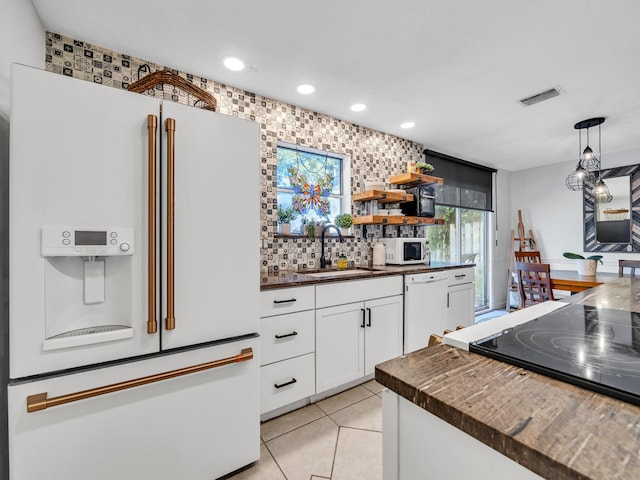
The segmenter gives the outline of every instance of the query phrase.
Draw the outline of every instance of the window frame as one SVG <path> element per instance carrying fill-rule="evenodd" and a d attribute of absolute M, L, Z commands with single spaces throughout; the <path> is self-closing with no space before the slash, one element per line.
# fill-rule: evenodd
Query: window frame
<path fill-rule="evenodd" d="M 319 155 L 324 155 L 341 160 L 342 165 L 340 190 L 342 194 L 330 194 L 328 198 L 340 199 L 341 212 L 334 213 L 330 214 L 333 218 L 340 213 L 351 213 L 351 197 L 352 199 L 351 188 L 350 157 L 347 155 L 327 150 L 323 150 L 310 147 L 304 145 L 294 144 L 278 140 L 276 144 L 276 171 L 278 166 L 278 149 L 280 147 L 307 153 L 311 153 Z M 278 193 L 282 192 L 293 193 L 293 189 L 284 188 L 278 187 L 276 174 L 275 186 L 276 192 L 276 211 L 277 205 Z M 292 235 L 303 235 L 302 233 L 298 234 L 292 232 Z"/>

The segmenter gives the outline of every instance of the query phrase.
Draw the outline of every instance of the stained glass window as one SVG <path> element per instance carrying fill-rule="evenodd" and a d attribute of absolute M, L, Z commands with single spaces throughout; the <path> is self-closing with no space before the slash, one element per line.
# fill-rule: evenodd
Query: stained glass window
<path fill-rule="evenodd" d="M 303 224 L 309 220 L 333 222 L 334 217 L 343 211 L 342 207 L 344 190 L 343 183 L 343 167 L 344 157 L 337 154 L 296 146 L 277 145 L 277 197 L 278 205 L 284 207 L 293 205 L 299 214 L 298 218 L 292 222 L 292 231 L 302 233 Z"/>

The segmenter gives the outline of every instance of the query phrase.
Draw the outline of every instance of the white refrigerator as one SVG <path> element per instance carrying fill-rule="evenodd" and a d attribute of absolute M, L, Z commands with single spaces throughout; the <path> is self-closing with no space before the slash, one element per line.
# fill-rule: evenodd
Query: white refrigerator
<path fill-rule="evenodd" d="M 259 147 L 259 126 L 254 122 L 13 64 L 11 90 L 10 171 L 10 318 L 9 451 L 11 480 L 50 479 L 215 479 L 257 460 L 259 456 Z"/>

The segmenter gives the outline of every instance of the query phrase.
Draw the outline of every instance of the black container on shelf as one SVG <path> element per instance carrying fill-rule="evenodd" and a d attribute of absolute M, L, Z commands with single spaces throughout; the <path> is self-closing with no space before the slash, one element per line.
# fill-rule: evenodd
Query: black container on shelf
<path fill-rule="evenodd" d="M 406 189 L 406 192 L 413 195 L 414 197 L 413 201 L 399 204 L 404 215 L 411 216 L 424 217 L 431 218 L 435 217 L 435 192 L 433 187 L 429 185 L 417 185 L 417 186 Z"/>

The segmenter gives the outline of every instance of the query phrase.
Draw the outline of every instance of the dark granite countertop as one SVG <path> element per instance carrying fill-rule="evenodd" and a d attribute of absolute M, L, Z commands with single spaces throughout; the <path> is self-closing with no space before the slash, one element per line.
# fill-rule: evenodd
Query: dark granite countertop
<path fill-rule="evenodd" d="M 424 273 L 462 268 L 474 267 L 476 264 L 460 264 L 438 263 L 432 262 L 431 266 L 422 264 L 416 265 L 397 266 L 393 265 L 379 266 L 366 266 L 350 267 L 346 270 L 354 269 L 358 269 L 358 273 L 351 274 L 346 276 L 340 274 L 341 270 L 335 269 L 322 269 L 291 271 L 280 271 L 261 275 L 261 290 L 266 290 L 298 286 L 319 284 L 339 281 L 360 280 L 380 277 L 385 276 Z M 332 275 L 324 276 L 320 278 L 307 275 L 309 273 L 324 272 L 335 271 L 337 275 Z"/>
<path fill-rule="evenodd" d="M 545 478 L 554 479 L 640 479 L 640 407 L 514 366 L 450 346 L 440 345 L 423 349 L 383 363 L 376 366 L 375 378 L 381 384 Z M 617 309 L 640 311 L 640 280 L 622 278 L 573 296 L 571 302 Z"/>

